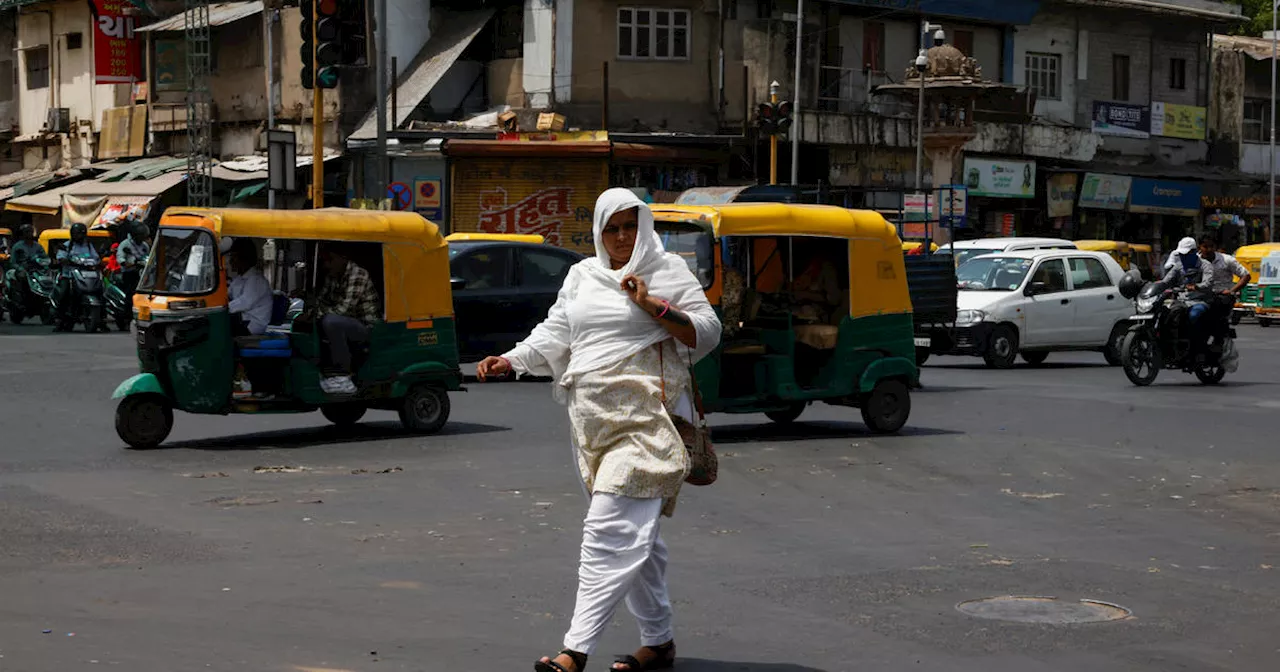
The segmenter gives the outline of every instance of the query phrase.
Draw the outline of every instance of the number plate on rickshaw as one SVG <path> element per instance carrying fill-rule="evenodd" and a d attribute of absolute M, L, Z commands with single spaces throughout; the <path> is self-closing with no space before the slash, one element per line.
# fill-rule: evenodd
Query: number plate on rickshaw
<path fill-rule="evenodd" d="M 914 342 L 915 346 L 920 347 L 931 347 L 931 337 L 915 337 Z"/>

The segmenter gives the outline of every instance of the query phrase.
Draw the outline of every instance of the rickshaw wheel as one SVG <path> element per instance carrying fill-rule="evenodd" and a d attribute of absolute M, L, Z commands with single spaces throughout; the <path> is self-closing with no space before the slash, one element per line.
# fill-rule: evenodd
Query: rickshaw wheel
<path fill-rule="evenodd" d="M 364 406 L 356 403 L 349 403 L 347 404 L 335 404 L 322 406 L 320 410 L 323 416 L 332 423 L 340 427 L 348 427 L 357 424 L 363 417 L 368 409 Z"/>
<path fill-rule="evenodd" d="M 1265 319 L 1259 318 L 1258 322 L 1259 326 L 1263 328 L 1267 328 L 1271 326 L 1271 319 Z"/>
<path fill-rule="evenodd" d="M 808 405 L 804 403 L 796 403 L 786 409 L 766 412 L 765 415 L 772 421 L 779 424 L 788 424 L 793 422 L 800 417 Z"/>
<path fill-rule="evenodd" d="M 403 399 L 399 413 L 400 419 L 405 428 L 416 433 L 432 434 L 439 431 L 446 423 L 450 414 L 450 401 L 446 391 L 436 387 L 422 385 L 412 389 Z"/>
<path fill-rule="evenodd" d="M 173 410 L 165 398 L 156 394 L 140 394 L 127 397 L 121 401 L 117 408 L 115 422 L 118 435 L 130 448 L 137 450 L 147 450 L 156 448 L 168 437 L 173 425 Z"/>
<path fill-rule="evenodd" d="M 901 380 L 887 379 L 878 382 L 862 403 L 861 411 L 864 422 L 874 433 L 883 434 L 895 433 L 905 425 L 910 414 L 911 404 L 908 388 Z"/>
<path fill-rule="evenodd" d="M 1242 318 L 1242 314 L 1238 312 L 1232 312 L 1230 319 L 1230 324 L 1234 326 L 1239 324 Z"/>

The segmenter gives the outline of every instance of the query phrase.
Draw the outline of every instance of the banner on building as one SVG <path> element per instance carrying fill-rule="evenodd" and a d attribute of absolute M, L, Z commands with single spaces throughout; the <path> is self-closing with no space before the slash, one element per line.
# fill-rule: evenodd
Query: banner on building
<path fill-rule="evenodd" d="M 1194 140 L 1206 140 L 1207 108 L 1201 107 L 1153 102 L 1151 109 L 1151 135 Z"/>
<path fill-rule="evenodd" d="M 1054 218 L 1070 217 L 1073 213 L 1077 194 L 1078 175 L 1074 173 L 1059 173 L 1050 176 L 1047 182 L 1047 213 L 1049 217 Z"/>
<path fill-rule="evenodd" d="M 1099 134 L 1145 139 L 1151 136 L 1151 111 L 1149 107 L 1115 102 L 1093 101 L 1092 130 Z"/>
<path fill-rule="evenodd" d="M 964 164 L 965 184 L 969 195 L 991 197 L 1018 198 L 1033 198 L 1035 193 L 1035 163 L 1031 161 L 997 160 L 990 159 L 966 158 Z"/>
<path fill-rule="evenodd" d="M 1136 213 L 1166 214 L 1192 217 L 1200 215 L 1201 187 L 1199 183 L 1180 182 L 1148 179 L 1134 179 L 1132 183 L 1132 191 L 1129 210 Z"/>
<path fill-rule="evenodd" d="M 139 42 L 135 37 L 135 17 L 124 15 L 124 6 L 133 4 L 123 0 L 92 0 L 91 4 L 94 14 L 93 46 L 94 62 L 94 80 L 96 84 L 131 84 L 141 79 Z"/>
<path fill-rule="evenodd" d="M 499 134 L 498 140 L 513 142 L 609 142 L 609 136 L 607 131 L 547 131 L 543 132 L 505 132 Z"/>
<path fill-rule="evenodd" d="M 936 218 L 942 228 L 964 228 L 967 224 L 967 205 L 968 189 L 962 185 L 949 185 L 935 190 Z"/>
<path fill-rule="evenodd" d="M 1112 210 L 1123 210 L 1128 200 L 1132 179 L 1126 176 L 1092 173 L 1086 173 L 1081 187 L 1079 191 L 1079 207 L 1086 208 Z"/>

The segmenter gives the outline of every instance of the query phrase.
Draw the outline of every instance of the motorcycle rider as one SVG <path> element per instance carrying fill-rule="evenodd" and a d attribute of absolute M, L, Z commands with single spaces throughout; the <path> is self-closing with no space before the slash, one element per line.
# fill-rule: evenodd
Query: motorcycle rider
<path fill-rule="evenodd" d="M 36 240 L 33 226 L 29 224 L 22 224 L 18 232 L 18 242 L 13 245 L 10 251 L 10 258 L 11 266 L 21 274 L 25 275 L 27 264 L 41 258 L 47 258 L 47 254 Z"/>
<path fill-rule="evenodd" d="M 1212 295 L 1211 291 L 1213 270 L 1210 263 L 1201 259 L 1195 240 L 1185 236 L 1171 256 L 1174 266 L 1166 265 L 1167 272 L 1161 282 L 1168 288 L 1181 287 L 1185 293 L 1184 303 L 1187 307 L 1187 313 L 1190 336 L 1193 351 L 1198 351 L 1207 337 L 1207 329 L 1203 326 L 1208 323 Z"/>
<path fill-rule="evenodd" d="M 116 253 L 116 259 L 121 268 L 121 287 L 127 295 L 132 295 L 136 290 L 140 277 L 141 270 L 145 264 L 150 252 L 147 237 L 148 231 L 145 224 L 141 222 L 129 222 L 125 225 L 125 237 L 119 244 Z"/>
<path fill-rule="evenodd" d="M 69 243 L 56 253 L 56 261 L 60 267 L 59 277 L 56 289 L 56 302 L 59 308 L 58 325 L 54 331 L 61 331 L 61 325 L 71 307 L 72 297 L 72 273 L 71 262 L 82 260 L 89 260 L 100 261 L 100 257 L 88 239 L 86 226 L 81 223 L 72 224 Z"/>

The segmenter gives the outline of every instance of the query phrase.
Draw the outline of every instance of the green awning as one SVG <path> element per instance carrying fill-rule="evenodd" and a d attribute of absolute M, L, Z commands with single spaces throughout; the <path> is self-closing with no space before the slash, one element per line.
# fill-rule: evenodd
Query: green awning
<path fill-rule="evenodd" d="M 229 204 L 233 204 L 244 200 L 265 190 L 267 186 L 267 181 L 263 180 L 249 185 L 232 189 Z"/>

